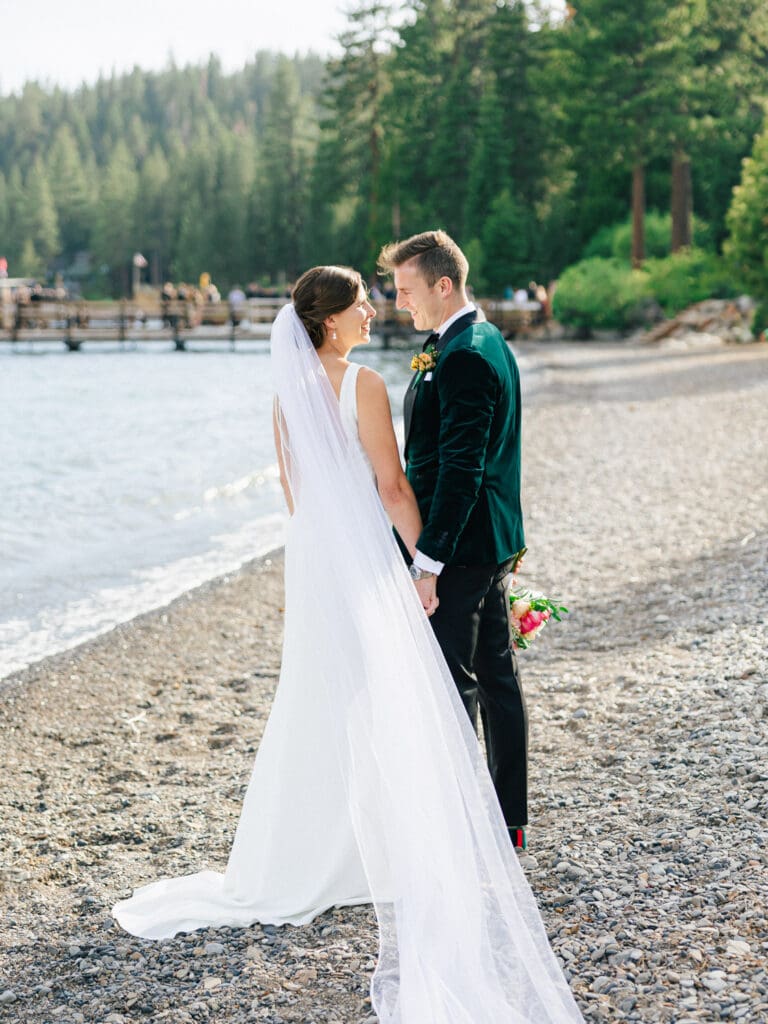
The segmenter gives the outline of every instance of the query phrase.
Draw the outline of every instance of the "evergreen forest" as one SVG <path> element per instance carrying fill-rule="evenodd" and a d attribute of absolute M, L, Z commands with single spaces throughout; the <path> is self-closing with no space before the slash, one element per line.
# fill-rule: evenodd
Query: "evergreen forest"
<path fill-rule="evenodd" d="M 0 97 L 0 250 L 12 275 L 76 281 L 88 297 L 128 294 L 133 253 L 146 256 L 145 281 L 193 281 L 206 271 L 222 289 L 250 282 L 284 284 L 313 263 L 352 263 L 370 277 L 382 243 L 439 225 L 455 236 L 470 257 L 474 290 L 491 295 L 534 279 L 547 282 L 584 257 L 598 252 L 607 229 L 625 225 L 626 256 L 637 268 L 647 258 L 694 246 L 721 253 L 737 216 L 730 209 L 745 161 L 762 138 L 768 89 L 768 6 L 756 0 L 577 0 L 557 17 L 546 4 L 519 0 L 360 0 L 349 11 L 338 58 L 257 52 L 244 68 L 227 74 L 213 55 L 206 64 L 116 75 L 72 91 L 27 83 L 20 93 Z"/>

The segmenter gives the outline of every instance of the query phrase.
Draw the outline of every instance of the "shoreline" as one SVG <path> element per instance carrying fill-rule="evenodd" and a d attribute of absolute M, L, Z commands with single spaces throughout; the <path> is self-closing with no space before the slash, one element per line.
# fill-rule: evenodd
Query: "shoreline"
<path fill-rule="evenodd" d="M 4 675 L 0 675 L 0 702 L 7 687 L 18 685 L 23 686 L 25 681 L 23 677 L 38 670 L 44 671 L 49 662 L 54 669 L 59 659 L 75 655 L 83 649 L 84 651 L 100 641 L 108 642 L 108 638 L 116 631 L 153 616 L 160 616 L 165 613 L 177 602 L 185 598 L 206 598 L 206 589 L 231 582 L 237 575 L 267 560 L 281 557 L 284 545 L 278 545 L 259 554 L 248 558 L 234 568 L 222 571 L 190 587 L 186 587 L 170 598 L 106 627 L 92 635 L 38 658 L 19 668 L 14 669 Z"/>
<path fill-rule="evenodd" d="M 572 338 L 542 339 L 520 339 L 512 342 L 513 348 L 526 362 L 523 378 L 523 399 L 528 415 L 545 391 L 552 375 L 553 361 L 555 370 L 564 370 L 562 355 L 567 363 L 575 360 L 572 353 L 576 352 L 575 363 L 579 362 L 578 353 L 617 350 L 626 351 L 635 350 L 644 362 L 664 358 L 673 361 L 695 359 L 707 354 L 721 358 L 728 353 L 746 352 L 747 348 L 757 352 L 766 348 L 757 342 L 752 346 L 723 346 L 719 349 L 708 343 L 699 346 L 675 341 L 650 344 L 636 339 L 605 336 L 592 339 L 587 342 Z M 76 640 L 18 667 L 7 670 L 0 667 L 0 701 L 6 686 L 15 684 L 16 678 L 39 664 L 77 650 L 82 646 L 109 634 L 115 629 L 147 614 L 161 612 L 177 599 L 219 579 L 228 578 L 250 563 L 281 549 L 277 547 L 264 549 L 263 554 L 248 557 L 234 568 L 225 568 L 189 587 L 185 585 L 171 598 L 165 599 L 102 628 L 91 636 Z"/>
<path fill-rule="evenodd" d="M 527 873 L 552 941 L 587 1022 L 698 1022 L 768 1018 L 767 773 L 763 762 L 768 693 L 768 486 L 763 466 L 768 419 L 768 348 L 685 351 L 603 343 L 587 348 L 553 344 L 544 348 L 525 422 L 525 513 L 529 553 L 521 581 L 562 600 L 572 612 L 520 657 L 531 722 L 531 852 L 539 864 Z M 376 953 L 375 921 L 370 907 L 334 909 L 303 928 L 210 929 L 157 944 L 131 938 L 114 923 L 108 909 L 136 886 L 160 876 L 223 868 L 279 672 L 282 630 L 282 555 L 279 548 L 77 647 L 36 663 L 0 683 L 0 914 L 0 1020 L 31 1024 L 128 1024 L 138 1019 L 225 1024 L 361 1024 L 368 1015 L 367 986 Z"/>

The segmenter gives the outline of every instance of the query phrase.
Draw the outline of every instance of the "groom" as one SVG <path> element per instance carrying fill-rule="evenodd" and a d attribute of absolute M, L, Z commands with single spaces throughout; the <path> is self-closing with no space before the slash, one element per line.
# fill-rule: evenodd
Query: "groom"
<path fill-rule="evenodd" d="M 416 330 L 433 330 L 424 345 L 427 369 L 415 373 L 406 393 L 404 406 L 406 473 L 416 495 L 424 524 L 410 571 L 426 607 L 437 583 L 439 604 L 430 621 L 472 723 L 476 729 L 478 704 L 482 716 L 489 769 L 514 846 L 525 848 L 527 815 L 527 716 L 515 655 L 511 647 L 504 578 L 513 570 L 524 540 L 520 492 L 521 405 L 518 364 L 498 329 L 483 320 L 465 292 L 469 265 L 461 249 L 444 231 L 428 231 L 385 247 L 378 258 L 381 273 L 394 275 L 397 307 L 410 312 Z"/>

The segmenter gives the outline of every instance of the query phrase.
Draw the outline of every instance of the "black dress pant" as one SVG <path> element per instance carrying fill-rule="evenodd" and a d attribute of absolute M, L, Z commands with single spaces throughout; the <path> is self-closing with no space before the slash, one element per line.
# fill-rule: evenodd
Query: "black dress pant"
<path fill-rule="evenodd" d="M 511 646 L 508 603 L 503 580 L 512 569 L 512 562 L 497 566 L 445 566 L 438 579 L 439 606 L 430 621 L 471 721 L 476 732 L 478 707 L 482 718 L 489 770 L 507 825 L 513 827 L 527 825 L 527 756 L 528 730 L 527 711 L 519 677 L 516 655 Z"/>

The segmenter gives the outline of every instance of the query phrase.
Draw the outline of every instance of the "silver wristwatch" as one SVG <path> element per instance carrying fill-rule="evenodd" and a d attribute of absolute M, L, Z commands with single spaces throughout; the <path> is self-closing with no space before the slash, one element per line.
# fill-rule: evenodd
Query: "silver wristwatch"
<path fill-rule="evenodd" d="M 421 569 L 413 563 L 409 567 L 409 573 L 413 581 L 416 582 L 427 578 L 434 577 L 436 573 Z"/>

